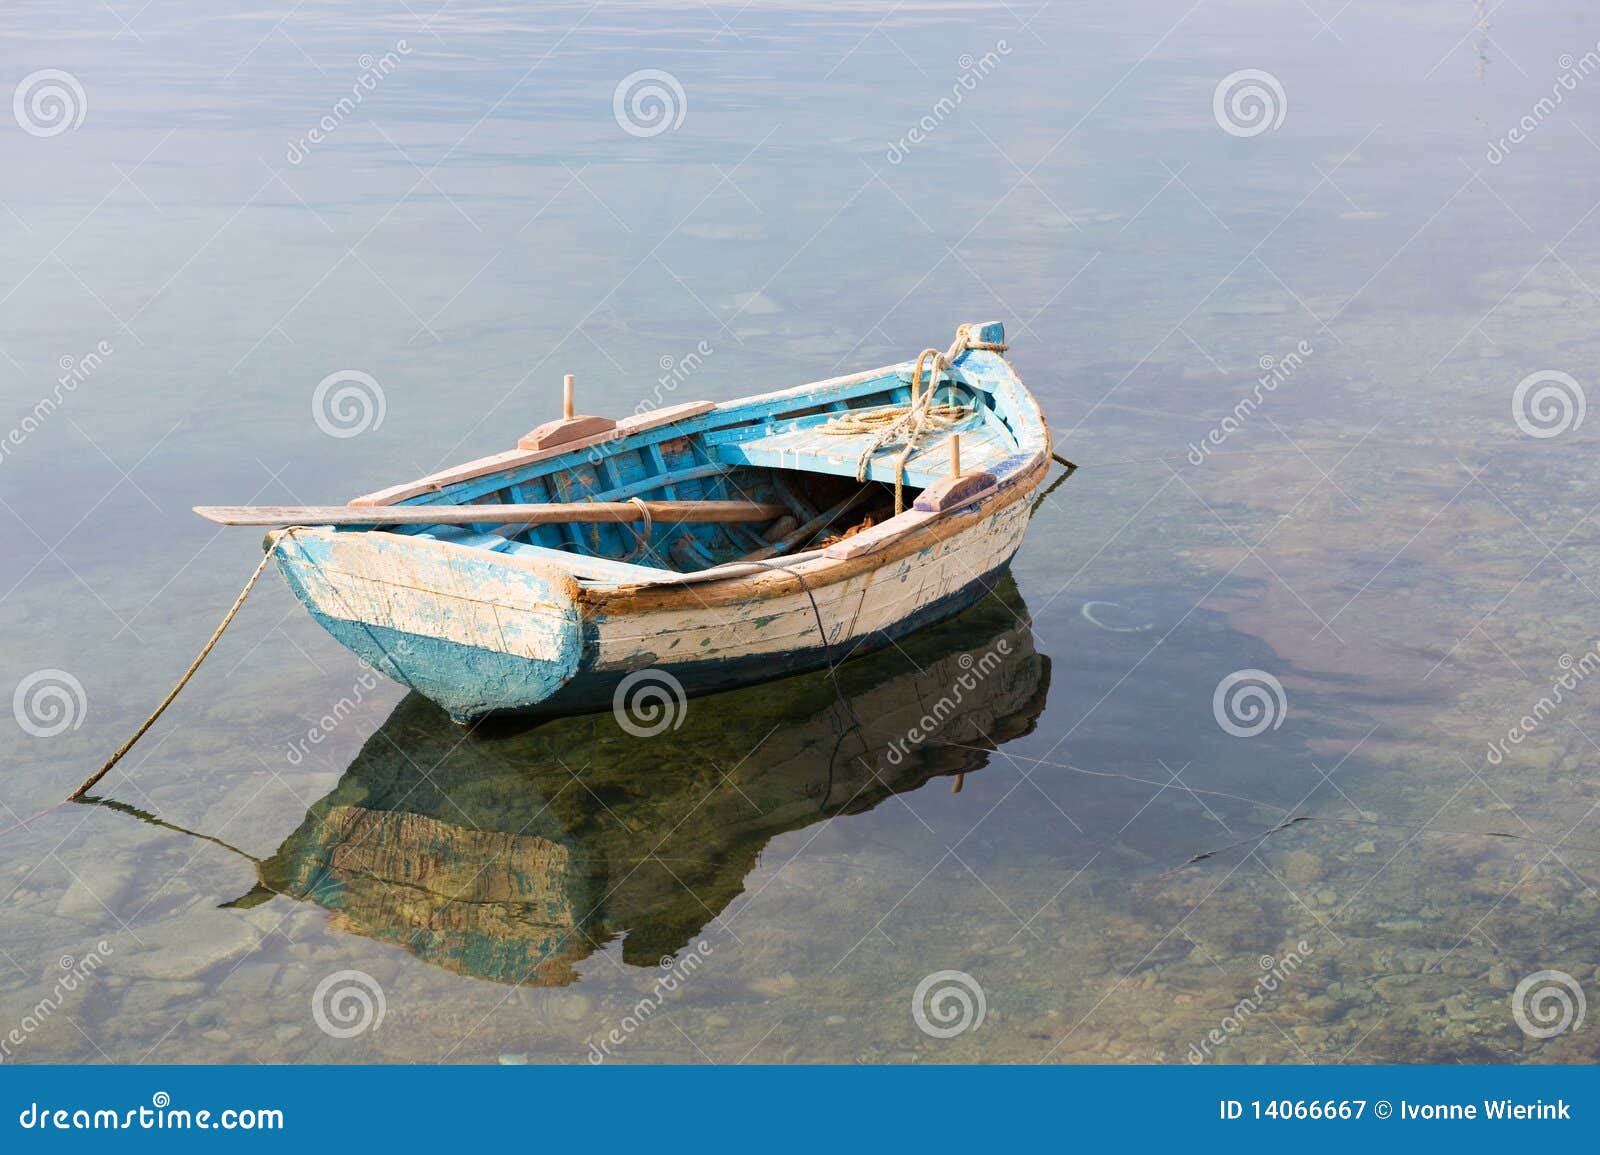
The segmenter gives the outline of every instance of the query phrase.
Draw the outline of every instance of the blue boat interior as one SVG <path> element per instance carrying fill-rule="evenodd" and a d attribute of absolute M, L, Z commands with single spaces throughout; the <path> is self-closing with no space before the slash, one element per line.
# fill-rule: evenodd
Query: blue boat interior
<path fill-rule="evenodd" d="M 903 444 L 885 444 L 869 459 L 864 482 L 857 479 L 863 453 L 872 445 L 873 432 L 842 433 L 828 427 L 842 412 L 893 414 L 911 405 L 912 366 L 908 364 L 874 375 L 814 385 L 717 406 L 705 413 L 418 494 L 398 503 L 413 506 L 643 500 L 740 500 L 779 504 L 789 511 L 771 522 L 698 524 L 588 523 L 531 526 L 483 524 L 387 526 L 385 530 L 506 554 L 546 557 L 558 554 L 581 582 L 606 583 L 646 580 L 667 571 L 686 574 L 737 560 L 791 557 L 894 516 L 894 484 Z M 1010 372 L 996 354 L 972 350 L 941 374 L 932 401 L 961 409 L 953 425 L 929 432 L 906 462 L 902 479 L 905 509 L 922 489 L 950 474 L 948 433 L 959 434 L 963 470 L 1003 473 L 1016 462 L 1025 433 L 1013 390 L 995 387 Z"/>

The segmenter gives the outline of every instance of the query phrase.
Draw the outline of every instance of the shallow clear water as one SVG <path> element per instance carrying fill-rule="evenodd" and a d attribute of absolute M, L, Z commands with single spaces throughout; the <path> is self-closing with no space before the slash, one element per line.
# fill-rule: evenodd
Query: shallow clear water
<path fill-rule="evenodd" d="M 6 1061 L 969 1061 L 1592 1061 L 1594 1024 L 1539 1037 L 1519 1027 L 1513 991 L 1538 971 L 1600 988 L 1600 688 L 1595 688 L 1595 426 L 1531 410 L 1538 372 L 1575 401 L 1600 351 L 1600 78 L 1587 74 L 1600 23 L 1583 5 L 1538 3 L 1484 17 L 1475 4 L 840 5 L 366 6 L 339 1 L 233 16 L 197 4 L 60 15 L 51 4 L 16 5 L 0 48 L 5 84 L 61 68 L 82 88 L 83 123 L 54 135 L 0 130 L 0 524 L 0 688 L 25 688 L 0 736 L 0 854 L 0 1029 Z M 622 414 L 646 399 L 722 399 L 902 359 L 990 316 L 1008 322 L 1014 360 L 1079 470 L 1041 505 L 1007 586 L 972 614 L 840 673 L 854 716 L 822 675 L 692 702 L 680 729 L 634 741 L 604 715 L 465 740 L 431 709 L 368 675 L 266 580 L 180 700 L 100 791 L 117 805 L 50 807 L 127 735 L 181 672 L 259 556 L 253 530 L 216 531 L 187 512 L 193 503 L 330 502 L 503 447 L 556 410 L 561 373 L 576 372 L 584 408 Z M 983 993 L 984 1018 L 948 1038 L 918 1028 L 913 992 L 936 971 L 963 971 Z M 654 135 L 612 108 L 619 81 L 642 68 L 669 72 L 674 126 Z M 1255 136 L 1213 92 L 1240 69 L 1270 73 L 1283 121 Z M 317 384 L 342 369 L 376 380 L 383 411 L 316 414 Z M 896 746 L 971 670 L 988 668 L 926 741 Z M 332 1001 L 328 982 L 382 991 L 383 1020 L 362 1030 L 359 1000 Z M 1217 710 L 1253 684 L 1266 717 Z"/>

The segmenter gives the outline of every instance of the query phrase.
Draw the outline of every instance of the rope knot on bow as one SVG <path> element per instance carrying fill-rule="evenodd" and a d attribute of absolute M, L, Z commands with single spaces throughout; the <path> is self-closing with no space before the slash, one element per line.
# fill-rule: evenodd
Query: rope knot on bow
<path fill-rule="evenodd" d="M 865 483 L 873 457 L 882 450 L 896 445 L 903 446 L 895 462 L 895 513 L 904 511 L 903 489 L 906 464 L 929 435 L 948 431 L 972 415 L 970 407 L 949 403 L 935 404 L 934 397 L 942 373 L 967 345 L 959 334 L 956 342 L 946 354 L 929 347 L 917 356 L 911 379 L 909 404 L 842 413 L 821 426 L 821 433 L 839 436 L 872 435 L 858 458 L 856 480 Z M 927 388 L 919 392 L 925 366 L 929 374 Z"/>

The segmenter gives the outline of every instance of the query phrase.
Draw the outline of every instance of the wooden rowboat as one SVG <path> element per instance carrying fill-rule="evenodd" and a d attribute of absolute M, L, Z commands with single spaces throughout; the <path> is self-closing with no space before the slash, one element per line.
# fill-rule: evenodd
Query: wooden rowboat
<path fill-rule="evenodd" d="M 334 637 L 388 676 L 422 693 L 462 723 L 497 713 L 572 713 L 608 708 L 633 691 L 678 699 L 838 662 L 966 608 L 990 586 L 1020 545 L 1034 492 L 1050 468 L 1051 437 L 1038 406 L 1007 363 L 1001 324 L 963 324 L 950 348 L 906 363 L 729 402 L 676 404 L 615 421 L 573 413 L 569 378 L 566 415 L 522 437 L 518 448 L 355 499 L 345 510 L 201 511 L 233 524 L 302 523 L 268 534 L 267 545 L 296 596 Z"/>

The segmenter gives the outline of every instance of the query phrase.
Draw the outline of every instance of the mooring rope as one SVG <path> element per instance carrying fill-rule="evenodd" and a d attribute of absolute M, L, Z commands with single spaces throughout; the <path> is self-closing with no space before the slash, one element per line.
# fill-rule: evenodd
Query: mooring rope
<path fill-rule="evenodd" d="M 104 777 L 132 748 L 154 724 L 184 688 L 220 639 L 277 551 L 277 542 L 265 551 L 261 561 L 214 632 L 177 683 L 149 716 L 127 740 L 101 765 L 97 771 L 86 779 L 68 796 L 67 801 L 78 801 Z M 292 526 L 280 536 L 287 536 L 293 533 Z"/>
<path fill-rule="evenodd" d="M 868 774 L 868 780 L 881 777 L 865 756 L 871 752 L 866 739 L 865 728 L 851 701 L 839 681 L 836 664 L 832 656 L 833 645 L 826 628 L 815 593 L 805 575 L 791 565 L 757 560 L 750 563 L 772 572 L 782 572 L 796 580 L 808 598 L 814 617 L 829 678 L 837 699 L 852 720 L 853 726 L 839 734 L 829 759 L 827 779 L 819 807 L 824 814 L 833 788 L 834 763 L 845 736 L 853 729 L 862 745 L 862 753 L 856 756 Z M 845 804 L 847 805 L 866 788 L 866 781 Z"/>
<path fill-rule="evenodd" d="M 916 360 L 910 385 L 910 403 L 904 406 L 887 406 L 838 414 L 819 428 L 824 435 L 843 436 L 873 435 L 858 459 L 856 480 L 866 482 L 873 456 L 887 446 L 904 445 L 895 463 L 895 513 L 904 512 L 903 489 L 905 465 L 930 433 L 946 432 L 972 415 L 969 407 L 949 403 L 936 405 L 933 401 L 941 373 L 949 365 L 951 358 L 934 348 L 924 349 Z M 918 394 L 924 368 L 930 361 L 932 365 L 927 388 Z"/>

